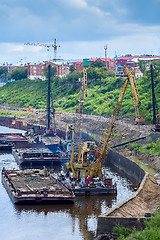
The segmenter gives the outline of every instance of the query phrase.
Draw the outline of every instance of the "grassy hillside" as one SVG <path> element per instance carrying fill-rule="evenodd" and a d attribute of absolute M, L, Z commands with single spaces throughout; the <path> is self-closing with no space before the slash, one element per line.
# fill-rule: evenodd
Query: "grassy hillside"
<path fill-rule="evenodd" d="M 102 69 L 101 71 L 97 70 L 97 75 L 92 75 L 88 71 L 88 96 L 85 100 L 84 105 L 84 114 L 93 114 L 108 115 L 112 114 L 114 108 L 122 89 L 125 79 L 123 78 L 116 78 L 111 74 Z M 31 106 L 35 108 L 45 108 L 47 103 L 47 81 L 35 80 L 28 80 L 20 80 L 10 83 L 8 83 L 0 89 L 0 103 L 6 102 L 11 105 L 26 107 Z M 51 81 L 52 95 L 54 100 L 54 106 L 57 112 L 58 111 L 75 112 L 78 107 L 78 100 L 80 96 L 80 83 L 78 80 L 83 74 L 78 72 L 74 72 L 65 78 L 61 78 L 57 77 Z M 140 112 L 141 116 L 145 117 L 147 122 L 151 122 L 152 118 L 152 100 L 151 87 L 150 72 L 147 72 L 143 78 L 136 80 L 138 90 L 141 101 Z M 130 83 L 128 83 L 127 89 L 124 98 L 121 110 L 121 115 L 131 116 L 135 116 L 134 104 L 132 94 Z M 160 108 L 160 74 L 156 74 L 155 81 L 155 93 L 157 101 L 157 104 Z"/>

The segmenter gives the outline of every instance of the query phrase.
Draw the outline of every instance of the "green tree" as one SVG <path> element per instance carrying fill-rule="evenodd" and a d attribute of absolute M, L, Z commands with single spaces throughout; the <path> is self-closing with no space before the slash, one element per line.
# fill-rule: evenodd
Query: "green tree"
<path fill-rule="evenodd" d="M 6 81 L 7 80 L 9 75 L 8 70 L 8 68 L 6 67 L 1 67 L 0 70 L 0 79 Z"/>
<path fill-rule="evenodd" d="M 11 77 L 12 78 L 16 80 L 19 80 L 27 78 L 27 69 L 24 67 L 20 67 L 16 69 L 12 72 Z"/>
<path fill-rule="evenodd" d="M 75 71 L 75 69 L 73 63 L 70 67 L 70 71 L 71 73 Z"/>
<path fill-rule="evenodd" d="M 104 63 L 99 59 L 91 63 L 91 67 L 95 67 L 94 68 L 96 67 L 99 68 L 104 67 Z"/>
<path fill-rule="evenodd" d="M 138 64 L 140 69 L 143 74 L 145 73 L 146 69 L 146 67 L 145 60 L 139 60 L 138 58 Z"/>
<path fill-rule="evenodd" d="M 72 83 L 78 82 L 79 78 L 83 77 L 82 76 L 82 72 L 75 71 L 71 73 L 66 76 L 66 81 Z"/>
<path fill-rule="evenodd" d="M 52 78 L 56 75 L 57 71 L 57 68 L 52 66 L 51 65 L 50 72 L 50 77 Z M 43 71 L 44 71 L 44 74 L 47 79 L 48 77 L 48 67 L 45 67 Z"/>
<path fill-rule="evenodd" d="M 154 77 L 157 77 L 159 75 L 160 71 L 160 60 L 153 60 L 152 63 L 154 73 Z"/>
<path fill-rule="evenodd" d="M 91 80 L 96 79 L 96 72 L 95 68 L 91 67 L 88 67 L 87 70 L 87 78 Z"/>
<path fill-rule="evenodd" d="M 132 57 L 132 54 L 126 54 L 125 57 Z"/>

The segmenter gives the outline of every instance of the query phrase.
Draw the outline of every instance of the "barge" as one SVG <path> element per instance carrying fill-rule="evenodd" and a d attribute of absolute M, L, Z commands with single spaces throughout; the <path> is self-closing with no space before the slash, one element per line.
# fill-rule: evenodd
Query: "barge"
<path fill-rule="evenodd" d="M 62 159 L 61 155 L 57 152 L 53 152 L 47 148 L 43 147 L 41 148 L 37 148 L 20 148 L 12 149 L 12 153 L 19 166 L 23 168 L 24 167 L 49 166 L 51 167 L 55 165 L 56 164 L 61 164 Z"/>
<path fill-rule="evenodd" d="M 100 178 L 94 179 L 90 179 L 90 177 L 86 177 L 86 179 L 81 178 L 80 181 L 75 180 L 65 179 L 63 182 L 66 187 L 70 189 L 74 192 L 75 196 L 85 196 L 92 195 L 90 196 L 101 195 L 109 195 L 107 194 L 116 195 L 117 193 L 117 185 L 112 183 L 112 178 L 98 179 Z"/>
<path fill-rule="evenodd" d="M 56 179 L 44 168 L 43 170 L 37 169 L 15 170 L 7 170 L 3 169 L 2 172 L 2 182 L 9 196 L 13 202 L 13 203 L 18 204 L 26 204 L 59 203 L 67 203 L 73 202 L 75 197 L 74 193 L 65 187 L 61 182 Z"/>
<path fill-rule="evenodd" d="M 10 152 L 12 151 L 12 147 L 16 144 L 16 145 L 21 144 L 26 144 L 28 142 L 26 138 L 21 134 L 15 133 L 2 133 L 4 134 L 0 134 L 0 151 L 10 151 Z"/>
<path fill-rule="evenodd" d="M 85 196 L 92 195 L 90 196 L 101 195 L 116 194 L 117 194 L 117 189 L 114 187 L 110 187 L 106 188 L 108 187 L 96 186 L 88 186 L 84 187 L 78 187 L 72 188 L 73 193 L 74 191 L 75 196 Z"/>

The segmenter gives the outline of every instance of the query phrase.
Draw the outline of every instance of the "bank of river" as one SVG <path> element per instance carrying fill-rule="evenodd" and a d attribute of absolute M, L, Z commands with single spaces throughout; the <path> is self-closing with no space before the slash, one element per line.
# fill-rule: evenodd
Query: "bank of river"
<path fill-rule="evenodd" d="M 126 179 L 119 176 L 114 172 L 113 173 L 110 169 L 106 169 L 109 176 L 113 177 L 113 182 L 117 182 L 118 193 L 116 197 L 111 196 L 87 197 L 76 197 L 74 204 L 52 205 L 31 205 L 17 206 L 12 203 L 6 191 L 0 182 L 0 227 L 1 239 L 12 240 L 42 240 L 47 239 L 64 240 L 74 240 L 91 239 L 95 236 L 97 225 L 97 219 L 100 214 L 104 214 L 105 212 L 113 207 L 118 203 L 132 195 L 132 191 L 129 187 L 130 183 Z M 4 167 L 7 169 L 19 169 L 12 155 L 12 154 L 0 154 L 0 170 Z M 0 132 L 4 131 L 4 127 L 3 130 L 0 126 Z"/>

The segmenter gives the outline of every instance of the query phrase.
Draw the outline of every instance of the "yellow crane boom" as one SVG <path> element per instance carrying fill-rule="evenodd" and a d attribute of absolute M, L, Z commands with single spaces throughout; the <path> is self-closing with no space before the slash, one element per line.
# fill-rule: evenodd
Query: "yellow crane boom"
<path fill-rule="evenodd" d="M 67 168 L 71 170 L 75 175 L 76 178 L 76 176 L 89 175 L 92 177 L 99 176 L 100 178 L 102 168 L 106 160 L 110 150 L 112 139 L 113 134 L 113 130 L 115 127 L 117 122 L 121 107 L 124 96 L 128 83 L 129 82 L 130 82 L 136 101 L 138 105 L 140 105 L 140 101 L 137 88 L 136 85 L 134 75 L 128 68 L 125 68 L 127 74 L 127 78 L 125 82 L 122 90 L 120 94 L 116 105 L 108 126 L 103 133 L 98 145 L 94 150 L 95 151 L 95 155 L 94 159 L 92 163 L 89 163 L 87 157 L 88 152 L 93 151 L 93 143 L 89 142 L 88 141 L 88 146 L 92 146 L 92 150 L 91 151 L 91 147 L 86 147 L 84 141 L 81 152 L 79 152 L 77 162 L 73 162 L 73 159 L 71 159 L 70 163 L 69 163 Z"/>

